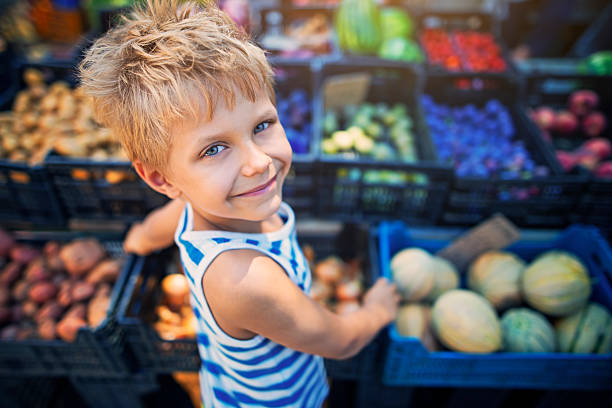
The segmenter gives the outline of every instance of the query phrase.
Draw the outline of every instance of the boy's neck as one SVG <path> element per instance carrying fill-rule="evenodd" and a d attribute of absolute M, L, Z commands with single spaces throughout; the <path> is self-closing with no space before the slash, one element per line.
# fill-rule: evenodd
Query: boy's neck
<path fill-rule="evenodd" d="M 279 230 L 284 225 L 283 221 L 279 215 L 275 213 L 266 219 L 261 221 L 254 221 L 239 219 L 230 219 L 201 214 L 192 207 L 193 211 L 193 231 L 208 231 L 212 230 L 221 231 L 249 233 L 267 233 Z"/>

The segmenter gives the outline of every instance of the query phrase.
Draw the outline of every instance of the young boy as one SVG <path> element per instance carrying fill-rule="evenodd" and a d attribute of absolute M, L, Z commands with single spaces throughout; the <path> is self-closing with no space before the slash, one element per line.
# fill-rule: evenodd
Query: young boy
<path fill-rule="evenodd" d="M 87 93 L 93 96 L 98 118 L 118 134 L 138 174 L 150 187 L 172 199 L 130 230 L 125 242 L 125 249 L 142 255 L 177 242 L 191 291 L 191 300 L 198 322 L 198 342 L 202 363 L 200 374 L 203 403 L 205 407 L 234 406 L 321 406 L 328 392 L 322 357 L 341 359 L 351 357 L 361 350 L 396 315 L 398 299 L 394 286 L 382 278 L 365 294 L 361 309 L 343 316 L 329 312 L 309 297 L 311 278 L 309 267 L 296 241 L 294 213 L 281 199 L 282 186 L 291 164 L 292 152 L 276 113 L 272 71 L 262 50 L 250 43 L 245 34 L 212 4 L 163 0 L 149 0 L 144 7 L 136 10 L 121 24 L 93 44 L 81 66 L 82 83 Z"/>

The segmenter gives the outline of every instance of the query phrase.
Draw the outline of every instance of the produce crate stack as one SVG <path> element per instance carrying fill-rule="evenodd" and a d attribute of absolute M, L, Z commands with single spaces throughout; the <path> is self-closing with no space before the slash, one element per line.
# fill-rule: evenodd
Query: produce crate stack
<path fill-rule="evenodd" d="M 421 112 L 421 107 L 417 98 L 421 76 L 417 66 L 362 57 L 323 60 L 318 91 L 318 110 L 322 120 L 318 130 L 318 165 L 317 188 L 318 214 L 340 220 L 375 220 L 394 218 L 405 219 L 417 223 L 436 223 L 439 219 L 452 176 L 450 168 L 435 163 L 436 154 Z M 347 82 L 356 81 L 361 90 L 355 95 L 351 84 L 345 94 L 343 88 Z"/>
<path fill-rule="evenodd" d="M 585 190 L 580 196 L 575 211 L 570 215 L 571 221 L 597 225 L 609 236 L 612 231 L 612 77 L 569 72 L 541 71 L 536 66 L 525 71 L 525 98 L 532 111 L 532 118 L 540 128 L 542 137 L 556 156 L 566 174 L 570 177 L 585 179 Z"/>
<path fill-rule="evenodd" d="M 429 131 L 438 151 L 438 158 L 443 163 L 450 164 L 454 169 L 454 179 L 441 222 L 450 225 L 474 225 L 496 212 L 500 212 L 517 224 L 524 227 L 560 228 L 569 224 L 568 216 L 574 208 L 584 185 L 583 179 L 562 176 L 559 164 L 539 136 L 537 129 L 528 117 L 524 107 L 518 101 L 520 86 L 514 79 L 503 77 L 482 77 L 478 74 L 457 76 L 429 74 L 421 100 Z"/>
<path fill-rule="evenodd" d="M 1 279 L 3 297 L 0 354 L 0 374 L 20 377 L 82 375 L 94 377 L 111 376 L 128 372 L 130 361 L 126 353 L 125 342 L 113 319 L 117 303 L 131 267 L 129 263 L 122 265 L 121 245 L 116 236 L 96 236 L 70 232 L 21 232 L 13 236 L 2 231 L 2 255 L 3 267 Z"/>
<path fill-rule="evenodd" d="M 457 237 L 457 231 L 432 230 L 428 232 L 409 231 L 403 223 L 382 223 L 378 229 L 379 257 L 382 275 L 396 281 L 404 298 L 419 303 L 434 288 L 442 288 L 431 309 L 424 303 L 411 309 L 432 310 L 420 316 L 415 310 L 400 312 L 396 321 L 387 330 L 390 341 L 384 360 L 383 383 L 387 385 L 416 386 L 475 387 L 551 389 L 609 389 L 612 379 L 609 368 L 612 361 L 612 293 L 611 278 L 612 250 L 595 228 L 575 225 L 559 233 L 539 234 L 524 233 L 519 241 L 503 251 L 481 253 L 465 270 L 454 271 L 454 279 L 438 263 L 440 257 L 431 257 Z M 453 290 L 458 286 L 472 290 Z M 496 312 L 502 316 L 500 325 Z"/>
<path fill-rule="evenodd" d="M 167 373 L 178 371 L 199 371 L 200 363 L 191 308 L 185 300 L 189 291 L 175 249 L 170 249 L 156 255 L 135 259 L 134 266 L 120 303 L 117 318 L 120 328 L 124 332 L 136 361 L 136 366 L 144 372 Z M 371 286 L 373 273 L 371 267 L 375 264 L 368 251 L 367 234 L 362 228 L 352 227 L 339 232 L 316 232 L 312 230 L 298 231 L 298 239 L 308 257 L 312 255 L 314 278 L 312 290 L 313 296 L 328 307 L 350 310 L 359 294 L 353 294 L 355 289 Z M 375 340 L 352 359 L 340 361 L 325 360 L 329 377 L 339 379 L 367 379 L 374 375 L 380 341 Z M 339 290 L 330 284 L 343 278 L 344 271 L 352 271 L 362 278 Z M 332 296 L 333 292 L 341 293 L 340 297 Z M 181 299 L 178 304 L 172 300 L 177 298 Z M 341 263 L 341 258 L 347 260 L 346 264 Z"/>

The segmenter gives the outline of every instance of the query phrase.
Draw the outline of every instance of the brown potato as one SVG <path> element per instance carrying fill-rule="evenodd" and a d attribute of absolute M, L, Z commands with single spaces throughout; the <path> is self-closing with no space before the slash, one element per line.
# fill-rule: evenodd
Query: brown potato
<path fill-rule="evenodd" d="M 80 239 L 72 242 L 61 249 L 60 256 L 68 272 L 73 276 L 81 276 L 83 275 L 92 268 L 105 256 L 105 251 L 101 244 L 96 239 Z"/>
<path fill-rule="evenodd" d="M 98 296 L 93 298 L 90 302 L 88 306 L 87 314 L 87 318 L 88 322 L 91 327 L 97 327 L 106 317 L 110 302 L 110 298 L 106 296 Z"/>
<path fill-rule="evenodd" d="M 45 267 L 42 256 L 30 262 L 25 271 L 25 277 L 28 282 L 32 283 L 50 279 L 51 275 L 50 271 Z"/>
<path fill-rule="evenodd" d="M 66 313 L 64 317 L 65 318 L 70 317 L 74 317 L 82 319 L 85 319 L 87 310 L 86 307 L 83 303 L 77 303 L 72 306 Z"/>
<path fill-rule="evenodd" d="M 94 268 L 90 271 L 86 278 L 86 281 L 93 284 L 97 284 L 102 282 L 111 283 L 115 282 L 120 272 L 121 265 L 118 260 L 108 259 L 101 262 Z"/>
<path fill-rule="evenodd" d="M 85 147 L 72 137 L 60 137 L 55 140 L 53 147 L 59 154 L 67 156 L 76 157 L 82 157 L 86 156 L 86 151 Z"/>
<path fill-rule="evenodd" d="M 21 275 L 21 264 L 17 262 L 11 262 L 5 266 L 0 274 L 0 284 L 7 287 L 16 281 Z"/>
<path fill-rule="evenodd" d="M 23 306 L 23 312 L 26 317 L 30 318 L 34 318 L 38 311 L 38 306 L 35 302 L 29 301 L 27 301 L 22 304 Z"/>
<path fill-rule="evenodd" d="M 72 281 L 66 280 L 60 284 L 60 288 L 57 297 L 59 304 L 66 307 L 73 303 L 72 294 L 72 288 L 74 284 Z"/>
<path fill-rule="evenodd" d="M 52 340 L 56 338 L 56 322 L 52 319 L 46 319 L 41 321 L 38 327 L 38 336 L 45 340 Z"/>
<path fill-rule="evenodd" d="M 19 280 L 14 286 L 11 292 L 11 294 L 13 298 L 16 302 L 21 302 L 26 300 L 28 296 L 30 287 L 30 283 L 25 280 Z"/>
<path fill-rule="evenodd" d="M 29 109 L 30 105 L 30 92 L 26 90 L 19 92 L 15 98 L 13 105 L 13 111 L 16 113 L 20 113 L 25 112 Z"/>
<path fill-rule="evenodd" d="M 58 336 L 63 340 L 68 342 L 72 342 L 76 339 L 79 328 L 88 326 L 87 325 L 86 321 L 77 317 L 65 317 L 58 323 L 56 328 Z"/>
<path fill-rule="evenodd" d="M 47 281 L 38 282 L 33 284 L 29 291 L 29 296 L 31 300 L 40 304 L 44 303 L 55 297 L 58 291 L 56 286 L 50 282 Z"/>
<path fill-rule="evenodd" d="M 35 319 L 37 322 L 41 322 L 42 320 L 49 319 L 57 320 L 63 313 L 64 309 L 56 300 L 50 300 L 44 304 L 39 310 L 36 314 Z"/>
<path fill-rule="evenodd" d="M 10 258 L 14 261 L 20 263 L 24 265 L 29 263 L 40 255 L 40 251 L 29 246 L 21 244 L 16 244 L 18 245 L 13 246 L 10 252 Z"/>
<path fill-rule="evenodd" d="M 95 291 L 95 285 L 89 282 L 79 281 L 74 284 L 71 291 L 71 295 L 73 302 L 79 302 L 84 301 L 92 297 Z"/>
<path fill-rule="evenodd" d="M 29 68 L 24 71 L 23 75 L 23 79 L 26 84 L 30 87 L 44 83 L 44 78 L 42 72 L 34 68 Z"/>

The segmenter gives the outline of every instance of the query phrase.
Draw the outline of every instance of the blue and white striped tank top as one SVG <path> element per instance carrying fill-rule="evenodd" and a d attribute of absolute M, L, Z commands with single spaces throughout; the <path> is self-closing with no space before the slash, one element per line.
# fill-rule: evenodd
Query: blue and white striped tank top
<path fill-rule="evenodd" d="M 210 264 L 221 252 L 237 249 L 252 249 L 266 254 L 282 266 L 292 281 L 306 293 L 310 294 L 311 276 L 308 264 L 297 243 L 293 210 L 283 202 L 278 213 L 285 222 L 279 230 L 269 233 L 242 233 L 219 231 L 193 231 L 193 209 L 188 203 L 180 219 L 175 236 L 175 240 L 180 250 L 181 259 L 191 290 L 191 302 L 198 322 L 197 333 L 198 347 L 202 363 L 200 371 L 200 387 L 204 407 L 320 407 L 329 392 L 322 358 L 287 348 L 259 335 L 246 340 L 237 339 L 224 332 L 217 324 L 207 304 L 202 286 L 202 277 Z"/>

